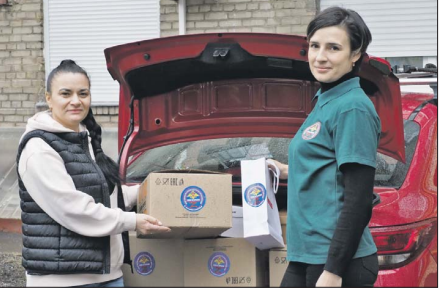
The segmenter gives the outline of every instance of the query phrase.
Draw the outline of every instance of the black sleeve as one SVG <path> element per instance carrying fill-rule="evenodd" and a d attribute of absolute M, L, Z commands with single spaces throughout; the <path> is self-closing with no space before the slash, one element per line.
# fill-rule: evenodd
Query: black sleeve
<path fill-rule="evenodd" d="M 364 230 L 370 220 L 372 212 L 373 191 L 375 170 L 373 167 L 356 163 L 348 163 L 341 165 L 340 169 L 343 174 L 343 179 L 345 187 L 344 192 L 344 202 L 331 243 L 326 264 L 324 268 L 325 270 L 341 277 L 342 276 L 357 250 Z"/>

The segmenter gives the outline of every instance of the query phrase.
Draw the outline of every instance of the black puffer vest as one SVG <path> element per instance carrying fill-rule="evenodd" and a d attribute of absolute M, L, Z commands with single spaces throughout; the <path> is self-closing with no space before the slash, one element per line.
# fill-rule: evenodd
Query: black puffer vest
<path fill-rule="evenodd" d="M 23 266 L 29 274 L 37 275 L 52 274 L 77 274 L 81 273 L 96 274 L 110 273 L 110 237 L 88 237 L 80 235 L 63 227 L 46 214 L 35 202 L 30 196 L 19 175 L 19 191 L 21 200 L 23 241 Z M 17 158 L 17 173 L 18 171 L 18 163 L 23 149 L 28 141 L 32 138 L 41 138 L 57 152 L 63 160 L 68 173 L 73 179 L 76 189 L 88 194 L 93 197 L 96 203 L 102 203 L 105 207 L 110 207 L 110 195 L 106 180 L 99 166 L 92 160 L 89 150 L 87 132 L 75 133 L 52 133 L 40 130 L 36 130 L 25 135 L 19 146 Z"/>

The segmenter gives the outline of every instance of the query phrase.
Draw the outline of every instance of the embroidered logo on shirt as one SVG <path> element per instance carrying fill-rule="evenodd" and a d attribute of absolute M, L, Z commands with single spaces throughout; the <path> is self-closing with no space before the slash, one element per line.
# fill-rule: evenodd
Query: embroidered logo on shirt
<path fill-rule="evenodd" d="M 321 126 L 321 124 L 320 122 L 316 122 L 316 123 L 312 125 L 305 129 L 303 133 L 302 134 L 302 138 L 305 140 L 309 140 L 315 138 L 318 134 L 320 130 Z"/>

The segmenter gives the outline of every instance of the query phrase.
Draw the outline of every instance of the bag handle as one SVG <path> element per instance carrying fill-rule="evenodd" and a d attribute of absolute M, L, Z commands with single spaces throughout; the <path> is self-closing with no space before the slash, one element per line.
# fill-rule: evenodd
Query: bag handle
<path fill-rule="evenodd" d="M 268 167 L 269 171 L 271 171 L 273 174 L 273 183 L 272 181 L 273 188 L 273 192 L 276 194 L 278 190 L 279 182 L 280 171 L 279 169 L 274 162 L 270 160 L 266 160 L 266 164 L 269 164 L 273 166 L 274 167 L 274 171 L 271 167 Z"/>

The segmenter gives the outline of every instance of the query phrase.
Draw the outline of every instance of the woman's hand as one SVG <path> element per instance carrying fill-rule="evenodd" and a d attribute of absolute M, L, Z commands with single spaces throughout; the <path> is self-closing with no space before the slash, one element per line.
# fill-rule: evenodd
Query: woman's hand
<path fill-rule="evenodd" d="M 164 232 L 171 232 L 170 228 L 163 226 L 162 223 L 155 218 L 151 216 L 143 214 L 136 214 L 136 230 L 140 232 L 142 234 L 159 233 Z"/>
<path fill-rule="evenodd" d="M 322 274 L 320 276 L 316 284 L 316 287 L 341 287 L 342 283 L 342 278 L 339 276 L 324 270 Z"/>
<path fill-rule="evenodd" d="M 288 177 L 288 165 L 281 163 L 278 161 L 271 159 L 267 159 L 267 161 L 272 161 L 279 169 L 280 170 L 280 174 L 279 179 L 287 179 Z M 269 164 L 268 165 L 270 168 L 273 167 Z M 273 168 L 272 168 L 273 170 L 275 169 Z"/>

